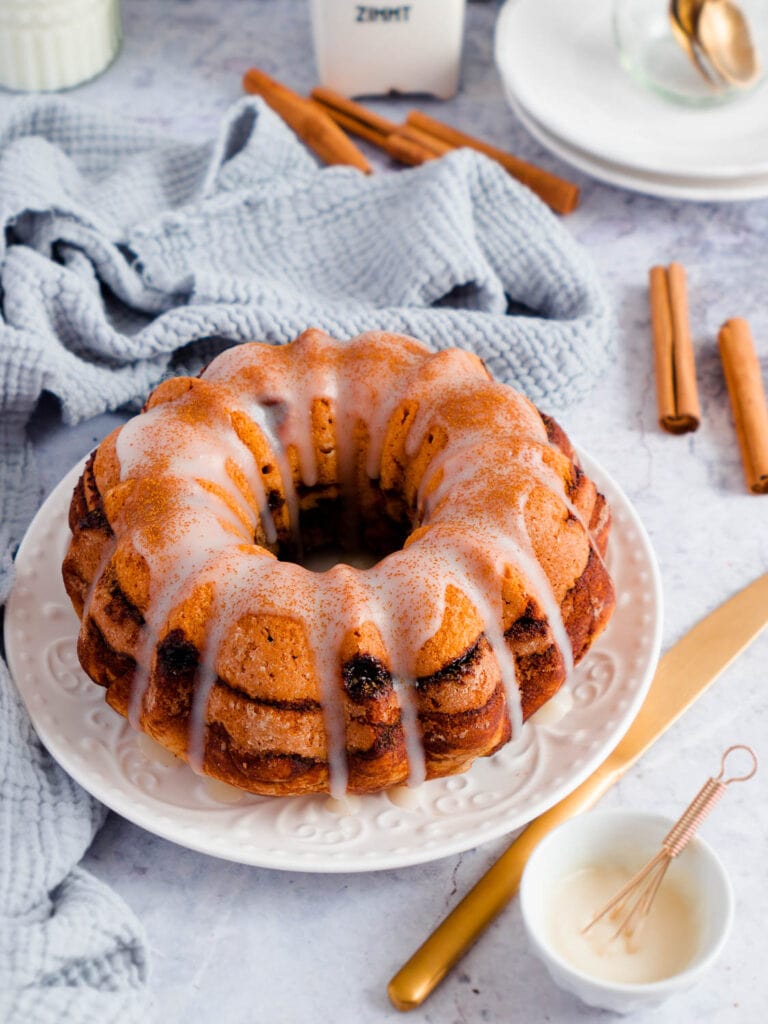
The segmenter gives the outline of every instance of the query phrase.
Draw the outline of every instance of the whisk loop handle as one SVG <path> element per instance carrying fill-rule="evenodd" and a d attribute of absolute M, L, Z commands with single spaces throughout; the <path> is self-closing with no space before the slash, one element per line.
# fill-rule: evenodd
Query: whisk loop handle
<path fill-rule="evenodd" d="M 696 832 L 703 821 L 724 795 L 729 784 L 748 780 L 757 772 L 757 757 L 751 748 L 741 744 L 728 747 L 722 756 L 719 774 L 706 782 L 661 843 L 661 847 L 654 857 L 632 877 L 608 903 L 604 905 L 582 929 L 582 934 L 586 934 L 598 921 L 610 914 L 621 919 L 611 941 L 623 935 L 627 938 L 637 935 L 648 913 L 671 860 L 682 851 Z M 731 753 L 738 750 L 746 751 L 751 760 L 751 769 L 741 774 L 724 778 L 727 759 Z"/>
<path fill-rule="evenodd" d="M 726 793 L 726 785 L 711 777 L 704 785 L 663 840 L 662 845 L 672 859 L 676 857 L 685 847 L 713 808 Z"/>
<path fill-rule="evenodd" d="M 729 747 L 722 755 L 720 772 L 718 776 L 708 779 L 699 792 L 661 843 L 671 857 L 676 857 L 685 847 L 709 813 L 725 794 L 729 784 L 749 780 L 757 771 L 757 759 L 751 748 L 740 744 Z M 738 750 L 746 751 L 751 759 L 751 769 L 742 774 L 724 778 L 727 759 L 731 753 Z"/>

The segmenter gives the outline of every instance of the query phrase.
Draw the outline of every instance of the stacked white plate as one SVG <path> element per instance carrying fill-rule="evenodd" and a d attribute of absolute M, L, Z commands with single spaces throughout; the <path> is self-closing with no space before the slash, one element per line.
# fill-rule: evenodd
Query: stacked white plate
<path fill-rule="evenodd" d="M 703 201 L 729 201 L 768 197 L 768 88 L 765 84 L 748 94 L 716 107 L 694 108 L 665 99 L 640 85 L 622 68 L 612 33 L 611 0 L 589 0 L 584 4 L 559 0 L 509 0 L 500 13 L 496 29 L 495 56 L 507 99 L 519 119 L 541 144 L 568 163 L 594 177 L 615 185 L 656 196 Z"/>

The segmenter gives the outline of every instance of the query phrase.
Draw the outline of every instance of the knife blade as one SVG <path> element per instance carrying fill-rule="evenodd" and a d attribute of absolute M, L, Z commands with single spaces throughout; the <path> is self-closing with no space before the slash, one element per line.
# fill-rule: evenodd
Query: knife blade
<path fill-rule="evenodd" d="M 516 893 L 528 856 L 547 833 L 562 822 L 594 805 L 744 650 L 768 623 L 768 572 L 721 604 L 683 636 L 660 660 L 648 694 L 638 714 L 622 740 L 596 771 L 567 797 L 530 823 L 388 983 L 388 994 L 395 1008 L 406 1011 L 421 1004 Z"/>

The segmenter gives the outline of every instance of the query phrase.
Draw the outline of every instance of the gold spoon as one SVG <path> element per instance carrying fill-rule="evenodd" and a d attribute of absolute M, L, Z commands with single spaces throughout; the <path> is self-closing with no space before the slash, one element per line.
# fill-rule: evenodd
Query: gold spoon
<path fill-rule="evenodd" d="M 759 75 L 760 66 L 751 38 L 748 24 L 740 8 L 730 0 L 703 0 L 699 9 L 695 35 L 700 47 L 717 73 L 729 84 L 742 87 L 752 84 Z"/>
<path fill-rule="evenodd" d="M 723 84 L 719 74 L 713 69 L 707 66 L 699 50 L 699 45 L 697 37 L 697 26 L 700 12 L 706 0 L 670 0 L 669 17 L 671 28 L 676 40 L 707 83 L 717 89 L 721 88 Z"/>

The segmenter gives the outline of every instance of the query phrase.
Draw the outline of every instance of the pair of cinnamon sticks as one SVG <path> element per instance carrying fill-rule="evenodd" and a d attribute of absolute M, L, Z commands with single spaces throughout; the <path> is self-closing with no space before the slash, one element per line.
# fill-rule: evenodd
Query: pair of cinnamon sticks
<path fill-rule="evenodd" d="M 304 98 L 255 67 L 244 74 L 243 84 L 246 91 L 260 95 L 323 161 L 330 164 L 349 164 L 368 174 L 372 169 L 364 155 L 346 134 L 348 132 L 380 148 L 397 161 L 414 167 L 460 147 L 472 148 L 496 160 L 514 177 L 532 190 L 557 213 L 566 214 L 574 210 L 579 200 L 578 186 L 424 114 L 417 110 L 410 111 L 404 124 L 398 124 L 326 88 L 312 89 L 311 98 Z"/>
<path fill-rule="evenodd" d="M 694 351 L 690 333 L 685 271 L 681 264 L 673 263 L 668 267 L 654 266 L 650 272 L 650 297 L 659 419 L 662 428 L 673 433 L 682 433 L 697 429 L 701 416 L 696 383 Z M 718 344 L 748 488 L 755 494 L 768 493 L 768 408 L 759 362 L 748 323 L 743 318 L 733 318 L 723 323 L 718 335 Z"/>
<path fill-rule="evenodd" d="M 533 191 L 556 212 L 566 215 L 574 210 L 579 200 L 579 186 L 541 169 L 417 110 L 410 110 L 404 124 L 395 124 L 363 106 L 327 89 L 317 88 L 312 90 L 311 97 L 325 108 L 335 121 L 348 131 L 377 145 L 402 162 L 412 164 L 419 164 L 460 148 L 470 148 L 482 153 L 499 163 L 507 172 Z"/>

